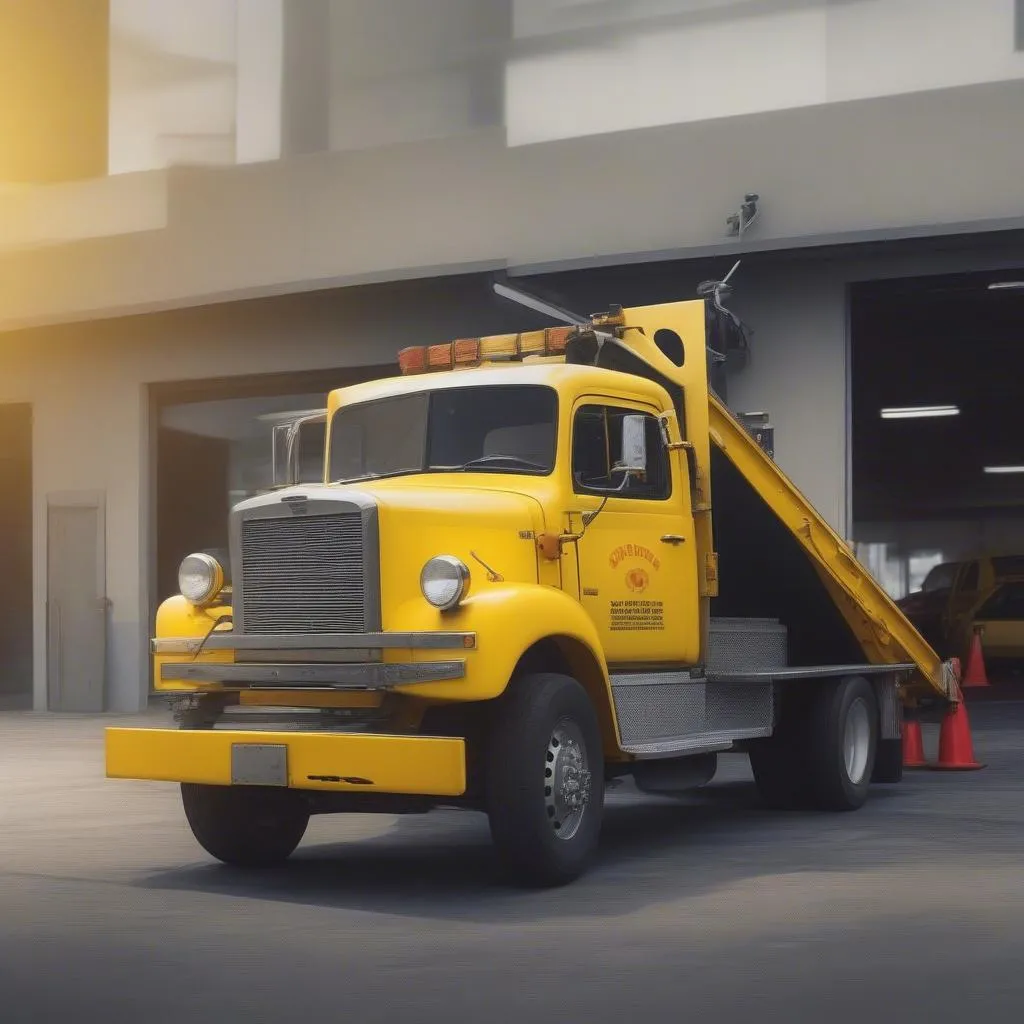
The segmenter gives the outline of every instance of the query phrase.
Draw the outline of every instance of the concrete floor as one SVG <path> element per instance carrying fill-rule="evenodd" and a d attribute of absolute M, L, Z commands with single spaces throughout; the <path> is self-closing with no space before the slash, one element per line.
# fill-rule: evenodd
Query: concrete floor
<path fill-rule="evenodd" d="M 315 818 L 295 859 L 281 872 L 246 877 L 209 861 L 190 837 L 174 786 L 106 781 L 102 776 L 102 725 L 109 721 L 14 714 L 0 717 L 0 1022 L 15 1024 L 83 1019 L 109 1022 L 376 1021 L 645 1021 L 916 1022 L 1020 1022 L 1024 1010 L 1024 704 L 985 703 L 972 707 L 976 751 L 990 766 L 978 774 L 913 773 L 902 786 L 878 789 L 862 812 L 838 816 L 769 813 L 758 809 L 744 758 L 727 759 L 714 786 L 681 804 L 619 791 L 611 797 L 600 863 L 587 878 L 563 890 L 530 894 L 504 888 L 495 878 L 484 820 L 468 814 L 444 813 L 415 818 Z"/>

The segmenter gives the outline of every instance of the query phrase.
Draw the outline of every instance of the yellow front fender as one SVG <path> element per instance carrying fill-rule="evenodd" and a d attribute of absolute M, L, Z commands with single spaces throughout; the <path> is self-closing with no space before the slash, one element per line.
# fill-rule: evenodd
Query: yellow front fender
<path fill-rule="evenodd" d="M 215 628 L 226 630 L 230 629 L 230 623 L 224 622 L 218 627 L 218 620 L 231 616 L 231 605 L 217 604 L 203 608 L 196 607 L 180 594 L 162 601 L 158 609 L 155 624 L 155 636 L 179 639 L 203 639 Z M 215 691 L 223 689 L 219 684 L 199 684 L 184 682 L 163 683 L 160 676 L 162 663 L 181 661 L 181 654 L 169 655 L 156 654 L 153 659 L 154 685 L 155 690 L 192 691 Z M 234 661 L 234 652 L 221 650 L 209 651 L 202 653 L 202 661 L 230 663 Z"/>
<path fill-rule="evenodd" d="M 556 646 L 568 670 L 586 688 L 598 711 L 607 746 L 618 750 L 618 732 L 607 669 L 597 630 L 580 604 L 560 590 L 536 584 L 511 582 L 491 585 L 466 600 L 456 611 L 441 614 L 422 601 L 409 604 L 401 610 L 402 628 L 410 631 L 443 629 L 476 633 L 476 649 L 466 652 L 466 673 L 462 679 L 401 687 L 401 691 L 426 699 L 448 701 L 478 701 L 496 698 L 503 693 L 525 653 L 544 640 Z M 414 655 L 417 661 L 445 660 L 452 652 L 419 650 Z M 398 659 L 408 652 L 392 651 L 389 656 Z"/>

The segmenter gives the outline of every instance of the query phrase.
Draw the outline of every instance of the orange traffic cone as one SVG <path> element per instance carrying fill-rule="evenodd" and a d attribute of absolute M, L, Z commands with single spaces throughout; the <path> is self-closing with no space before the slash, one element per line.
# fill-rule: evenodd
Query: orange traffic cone
<path fill-rule="evenodd" d="M 972 742 L 967 710 L 964 703 L 959 700 L 952 703 L 943 719 L 940 730 L 938 761 L 929 767 L 935 770 L 963 771 L 980 769 L 986 767 L 975 759 Z"/>
<path fill-rule="evenodd" d="M 922 731 L 920 721 L 916 719 L 906 719 L 903 724 L 902 748 L 903 752 L 903 768 L 914 769 L 928 767 L 924 752 Z"/>
<path fill-rule="evenodd" d="M 981 641 L 981 628 L 975 628 L 973 635 L 966 668 L 961 685 L 965 688 L 977 688 L 990 686 L 986 671 Z"/>

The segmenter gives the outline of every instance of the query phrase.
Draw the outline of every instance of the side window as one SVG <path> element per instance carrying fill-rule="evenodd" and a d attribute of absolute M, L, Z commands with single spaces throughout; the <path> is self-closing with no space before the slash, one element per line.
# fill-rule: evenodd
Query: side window
<path fill-rule="evenodd" d="M 963 575 L 961 586 L 962 591 L 973 592 L 977 590 L 979 585 L 979 562 L 972 562 L 966 569 Z"/>
<path fill-rule="evenodd" d="M 604 495 L 614 492 L 617 497 L 665 501 L 671 494 L 670 465 L 658 421 L 654 416 L 643 414 L 646 455 L 646 467 L 642 474 L 628 475 L 615 469 L 621 458 L 624 417 L 641 415 L 634 410 L 611 406 L 587 405 L 577 411 L 573 422 L 572 467 L 574 490 L 578 493 L 590 493 Z"/>

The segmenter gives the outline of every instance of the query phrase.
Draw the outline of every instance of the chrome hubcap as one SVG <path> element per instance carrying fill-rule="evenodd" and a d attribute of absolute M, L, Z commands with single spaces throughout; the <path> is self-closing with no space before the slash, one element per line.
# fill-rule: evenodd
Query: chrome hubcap
<path fill-rule="evenodd" d="M 544 787 L 547 817 L 556 835 L 563 840 L 570 840 L 579 830 L 591 792 L 591 773 L 588 767 L 585 746 L 581 732 L 575 723 L 565 720 L 555 726 L 549 741 L 546 756 Z"/>
<path fill-rule="evenodd" d="M 852 783 L 859 784 L 863 779 L 866 771 L 870 746 L 871 727 L 868 708 L 864 700 L 859 698 L 849 707 L 844 729 L 843 751 L 847 775 Z"/>

